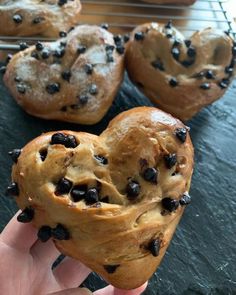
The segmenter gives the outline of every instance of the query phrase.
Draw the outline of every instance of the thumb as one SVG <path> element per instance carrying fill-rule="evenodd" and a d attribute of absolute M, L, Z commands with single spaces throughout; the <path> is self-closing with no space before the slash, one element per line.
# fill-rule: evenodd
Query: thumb
<path fill-rule="evenodd" d="M 86 288 L 71 288 L 73 289 L 68 289 L 61 291 L 53 293 L 47 294 L 48 295 L 92 295 L 92 292 L 90 291 Z"/>

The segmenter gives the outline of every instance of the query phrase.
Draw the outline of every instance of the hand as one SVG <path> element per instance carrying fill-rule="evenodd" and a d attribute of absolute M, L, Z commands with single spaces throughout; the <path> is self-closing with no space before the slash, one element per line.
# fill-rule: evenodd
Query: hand
<path fill-rule="evenodd" d="M 26 224 L 18 223 L 16 219 L 17 213 L 8 224 L 0 236 L 0 294 L 15 295 L 44 295 L 48 294 L 53 295 L 84 295 L 93 294 L 88 289 L 84 289 L 77 288 L 85 279 L 90 274 L 91 270 L 81 263 L 71 258 L 65 258 L 54 270 L 50 269 L 52 264 L 60 254 L 51 240 L 46 243 L 37 240 L 37 230 L 30 224 Z M 137 289 L 128 291 L 117 289 L 110 285 L 93 293 L 95 295 L 138 295 L 146 289 L 146 284 Z"/>

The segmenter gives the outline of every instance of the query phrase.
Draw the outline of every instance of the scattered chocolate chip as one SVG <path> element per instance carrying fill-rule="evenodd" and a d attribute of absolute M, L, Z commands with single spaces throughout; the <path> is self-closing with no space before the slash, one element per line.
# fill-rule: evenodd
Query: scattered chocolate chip
<path fill-rule="evenodd" d="M 99 162 L 104 165 L 107 165 L 108 163 L 108 159 L 103 156 L 99 155 L 94 155 L 94 156 L 98 162 Z"/>
<path fill-rule="evenodd" d="M 67 33 L 63 31 L 60 31 L 59 33 L 59 37 L 63 38 L 67 36 Z"/>
<path fill-rule="evenodd" d="M 17 161 L 21 153 L 21 149 L 15 149 L 13 150 L 8 152 L 9 157 L 10 156 L 14 163 L 17 163 Z"/>
<path fill-rule="evenodd" d="M 171 29 L 172 27 L 172 21 L 170 19 L 165 26 L 166 29 Z"/>
<path fill-rule="evenodd" d="M 45 59 L 49 58 L 50 54 L 50 51 L 46 48 L 44 48 L 41 53 L 42 58 Z"/>
<path fill-rule="evenodd" d="M 60 179 L 56 186 L 55 195 L 59 196 L 62 195 L 67 194 L 69 193 L 71 189 L 73 184 L 72 183 L 71 181 L 65 178 L 61 178 L 63 179 Z"/>
<path fill-rule="evenodd" d="M 212 71 L 213 70 L 210 70 L 206 71 L 205 77 L 208 79 L 215 79 L 215 77 Z"/>
<path fill-rule="evenodd" d="M 209 90 L 210 88 L 210 84 L 208 83 L 204 83 L 200 85 L 200 88 L 204 90 Z"/>
<path fill-rule="evenodd" d="M 187 51 L 187 55 L 192 58 L 194 58 L 196 55 L 196 50 L 193 46 L 189 46 L 188 50 Z"/>
<path fill-rule="evenodd" d="M 98 92 L 98 88 L 96 84 L 91 84 L 89 87 L 89 93 L 92 95 L 96 95 Z"/>
<path fill-rule="evenodd" d="M 154 257 L 157 257 L 159 255 L 160 247 L 160 241 L 159 239 L 155 239 L 151 241 L 148 245 L 148 249 Z"/>
<path fill-rule="evenodd" d="M 130 39 L 130 35 L 129 34 L 125 34 L 123 37 L 124 44 L 125 43 L 127 43 Z"/>
<path fill-rule="evenodd" d="M 148 168 L 146 169 L 145 169 L 143 173 L 143 177 L 145 180 L 154 184 L 157 184 L 158 172 L 155 168 Z"/>
<path fill-rule="evenodd" d="M 127 185 L 126 189 L 127 197 L 130 200 L 135 200 L 138 196 L 140 194 L 141 188 L 140 184 L 138 182 L 134 181 L 130 181 Z"/>
<path fill-rule="evenodd" d="M 66 135 L 62 133 L 56 133 L 52 135 L 51 141 L 50 143 L 51 145 L 58 144 L 66 145 L 67 139 L 67 135 Z"/>
<path fill-rule="evenodd" d="M 65 53 L 65 49 L 63 48 L 58 48 L 53 52 L 53 56 L 57 57 L 58 58 L 62 58 L 63 57 Z"/>
<path fill-rule="evenodd" d="M 38 41 L 35 45 L 37 51 L 42 51 L 44 47 L 42 43 Z"/>
<path fill-rule="evenodd" d="M 113 62 L 114 62 L 114 58 L 113 57 L 112 52 L 107 52 L 107 61 L 108 63 Z"/>
<path fill-rule="evenodd" d="M 83 95 L 79 95 L 78 98 L 80 104 L 83 105 L 84 105 L 88 102 L 89 96 L 85 94 L 81 94 Z"/>
<path fill-rule="evenodd" d="M 84 69 L 86 73 L 86 74 L 91 75 L 93 72 L 93 65 L 88 63 L 84 65 Z"/>
<path fill-rule="evenodd" d="M 7 65 L 9 63 L 13 56 L 12 54 L 7 54 L 6 63 Z"/>
<path fill-rule="evenodd" d="M 235 64 L 235 59 L 233 57 L 230 64 L 231 69 L 232 68 L 234 68 Z"/>
<path fill-rule="evenodd" d="M 46 91 L 50 94 L 52 95 L 60 91 L 60 84 L 58 83 L 53 83 L 46 86 Z"/>
<path fill-rule="evenodd" d="M 77 51 L 80 55 L 81 54 L 85 53 L 86 49 L 87 49 L 86 46 L 82 45 L 80 45 L 77 47 Z"/>
<path fill-rule="evenodd" d="M 136 32 L 134 36 L 135 40 L 140 41 L 144 39 L 144 34 L 141 30 L 140 32 Z"/>
<path fill-rule="evenodd" d="M 24 50 L 30 47 L 29 46 L 26 42 L 21 42 L 19 43 L 20 49 L 20 50 Z"/>
<path fill-rule="evenodd" d="M 26 90 L 26 86 L 23 84 L 18 84 L 17 87 L 18 92 L 21 94 L 25 94 Z"/>
<path fill-rule="evenodd" d="M 121 45 L 117 45 L 116 47 L 116 51 L 120 54 L 123 54 L 125 51 L 125 47 Z"/>
<path fill-rule="evenodd" d="M 60 46 L 62 47 L 66 47 L 67 46 L 67 42 L 65 41 L 60 41 Z"/>
<path fill-rule="evenodd" d="M 171 198 L 166 198 L 162 199 L 162 204 L 163 208 L 169 211 L 169 212 L 173 212 L 174 211 L 178 208 L 179 204 L 179 201 Z"/>
<path fill-rule="evenodd" d="M 37 16 L 39 17 L 34 18 L 32 22 L 34 24 L 39 24 L 45 20 L 45 18 L 43 17 Z"/>
<path fill-rule="evenodd" d="M 178 48 L 177 47 L 173 47 L 171 51 L 171 53 L 174 58 L 174 59 L 178 61 L 179 60 L 180 52 Z"/>
<path fill-rule="evenodd" d="M 189 67 L 194 64 L 195 60 L 196 59 L 193 59 L 189 60 L 185 60 L 181 62 L 182 66 L 187 67 L 185 68 Z"/>
<path fill-rule="evenodd" d="M 172 30 L 168 29 L 167 28 L 166 36 L 168 39 L 172 38 Z"/>
<path fill-rule="evenodd" d="M 59 6 L 61 6 L 65 5 L 68 1 L 69 0 L 59 0 L 58 3 Z"/>
<path fill-rule="evenodd" d="M 75 137 L 76 136 L 71 135 L 67 135 L 67 137 L 65 147 L 70 148 L 76 148 L 78 145 L 77 141 Z"/>
<path fill-rule="evenodd" d="M 179 46 L 181 43 L 181 41 L 177 39 L 175 39 L 173 45 L 175 47 Z"/>
<path fill-rule="evenodd" d="M 175 130 L 175 134 L 178 139 L 183 143 L 186 141 L 187 136 L 187 132 L 186 128 L 178 128 Z"/>
<path fill-rule="evenodd" d="M 228 83 L 227 83 L 223 80 L 219 82 L 218 85 L 221 89 L 226 89 L 228 87 Z"/>
<path fill-rule="evenodd" d="M 87 190 L 87 186 L 85 185 L 77 185 L 76 187 L 75 185 L 71 191 L 71 195 L 72 199 L 74 202 L 78 202 L 84 199 L 85 199 Z"/>
<path fill-rule="evenodd" d="M 22 81 L 20 77 L 16 76 L 14 79 L 15 82 L 21 82 Z"/>
<path fill-rule="evenodd" d="M 26 207 L 17 217 L 17 221 L 23 223 L 27 223 L 32 221 L 34 217 L 34 209 L 30 207 Z"/>
<path fill-rule="evenodd" d="M 92 189 L 88 189 L 88 190 L 85 197 L 85 201 L 87 205 L 90 205 L 95 203 L 99 201 L 99 197 L 98 192 L 96 188 L 90 188 Z"/>
<path fill-rule="evenodd" d="M 103 266 L 104 268 L 107 272 L 107 273 L 111 274 L 115 273 L 116 269 L 121 265 L 105 265 Z"/>
<path fill-rule="evenodd" d="M 185 192 L 179 201 L 180 205 L 185 206 L 183 205 L 187 205 L 191 203 L 191 197 L 186 191 L 186 194 Z"/>
<path fill-rule="evenodd" d="M 17 14 L 16 14 L 14 15 L 13 16 L 13 21 L 17 24 L 18 24 L 22 23 L 23 19 L 21 15 Z"/>
<path fill-rule="evenodd" d="M 115 43 L 117 44 L 122 42 L 122 36 L 120 35 L 115 35 L 113 38 Z"/>
<path fill-rule="evenodd" d="M 67 71 L 63 71 L 61 75 L 64 80 L 70 82 L 71 74 L 71 73 L 68 69 Z"/>
<path fill-rule="evenodd" d="M 155 61 L 154 61 L 151 63 L 152 65 L 155 69 L 159 69 L 161 71 L 165 71 L 165 69 L 163 63 L 159 60 Z"/>
<path fill-rule="evenodd" d="M 12 182 L 7 188 L 6 191 L 6 195 L 17 196 L 19 195 L 19 191 L 18 184 L 16 182 Z"/>
<path fill-rule="evenodd" d="M 6 66 L 1 66 L 0 68 L 0 72 L 1 74 L 5 74 L 6 70 Z"/>
<path fill-rule="evenodd" d="M 48 152 L 47 148 L 44 148 L 39 151 L 40 157 L 42 162 L 44 162 L 47 156 Z"/>
<path fill-rule="evenodd" d="M 228 66 L 225 68 L 225 73 L 229 74 L 230 77 L 233 73 L 234 71 L 234 69 Z"/>
<path fill-rule="evenodd" d="M 191 43 L 191 40 L 184 40 L 185 45 L 188 47 L 190 47 Z"/>
<path fill-rule="evenodd" d="M 171 169 L 177 162 L 177 158 L 176 154 L 167 154 L 169 155 L 165 155 L 164 158 L 165 164 L 168 169 Z"/>
<path fill-rule="evenodd" d="M 99 26 L 102 28 L 106 30 L 110 29 L 109 28 L 109 25 L 107 23 L 103 23 Z"/>
<path fill-rule="evenodd" d="M 110 51 L 113 52 L 115 48 L 115 46 L 114 45 L 106 44 L 105 49 L 106 51 Z"/>
<path fill-rule="evenodd" d="M 232 52 L 233 56 L 236 56 L 236 46 L 233 46 L 232 48 Z"/>
<path fill-rule="evenodd" d="M 61 240 L 69 240 L 70 238 L 70 234 L 68 230 L 62 225 L 60 224 L 59 223 L 56 227 L 51 230 L 51 234 L 54 239 Z"/>
<path fill-rule="evenodd" d="M 31 57 L 35 58 L 35 59 L 39 60 L 39 56 L 37 52 L 35 52 L 35 51 L 31 53 Z"/>
<path fill-rule="evenodd" d="M 174 87 L 178 86 L 179 83 L 178 82 L 175 78 L 171 78 L 169 81 L 169 85 L 172 87 Z"/>
<path fill-rule="evenodd" d="M 106 196 L 102 198 L 101 197 L 101 202 L 105 203 L 109 203 L 109 198 L 110 197 Z"/>
<path fill-rule="evenodd" d="M 50 226 L 44 225 L 46 226 L 42 226 L 39 230 L 37 235 L 39 240 L 42 242 L 47 242 L 52 236 L 52 228 L 51 230 Z"/>

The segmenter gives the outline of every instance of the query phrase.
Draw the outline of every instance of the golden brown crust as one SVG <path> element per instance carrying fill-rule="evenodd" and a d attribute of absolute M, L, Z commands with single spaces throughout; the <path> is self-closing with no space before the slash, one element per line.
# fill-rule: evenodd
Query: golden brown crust
<path fill-rule="evenodd" d="M 197 1 L 195 0 L 142 0 L 142 1 L 150 3 L 159 4 L 167 4 L 182 5 L 191 5 L 195 3 Z"/>
<path fill-rule="evenodd" d="M 100 136 L 79 132 L 61 131 L 62 134 L 74 136 L 78 144 L 77 148 L 68 148 L 60 144 L 50 144 L 54 132 L 44 134 L 35 139 L 24 147 L 13 169 L 12 180 L 17 183 L 19 190 L 19 195 L 16 199 L 18 205 L 23 210 L 27 207 L 34 208 L 33 224 L 38 228 L 46 225 L 54 228 L 59 224 L 63 225 L 70 233 L 70 240 L 53 239 L 57 247 L 62 253 L 78 259 L 105 278 L 110 283 L 119 288 L 130 289 L 138 287 L 148 280 L 159 265 L 184 210 L 185 206 L 179 205 L 173 211 L 163 207 L 163 198 L 172 198 L 178 203 L 183 194 L 189 190 L 193 166 L 193 149 L 190 137 L 187 131 L 186 140 L 182 140 L 175 134 L 179 128 L 186 128 L 181 122 L 167 114 L 155 108 L 139 107 L 121 114 L 114 119 Z M 99 193 L 99 202 L 88 205 L 84 200 L 77 202 L 73 201 L 73 190 L 77 185 L 85 185 L 89 188 L 96 188 Z M 73 183 L 69 193 L 62 195 L 57 194 L 59 180 L 65 178 Z M 127 192 L 127 185 L 134 181 L 140 186 L 140 192 L 134 199 Z M 151 181 L 144 176 L 147 168 L 155 168 L 158 174 L 156 179 Z M 177 154 L 177 163 L 168 168 L 165 157 L 173 153 Z M 154 258 L 149 244 L 156 240 L 161 249 L 158 255 L 158 247 L 153 249 L 157 251 Z M 102 163 L 95 159 L 96 154 L 105 157 L 109 163 Z M 46 155 L 42 160 L 40 153 Z M 108 196 L 108 200 L 103 199 Z"/>
<path fill-rule="evenodd" d="M 59 5 L 59 3 L 64 1 L 52 0 L 47 0 L 43 1 L 37 0 L 22 0 L 18 1 L 0 0 L 0 35 L 13 36 L 34 36 L 39 35 L 47 37 L 59 37 L 59 32 L 63 31 L 66 32 L 73 26 L 77 24 L 79 20 L 81 5 L 79 0 L 69 1 L 63 5 Z"/>
<path fill-rule="evenodd" d="M 52 43 L 42 43 L 43 50 L 39 50 L 34 46 L 16 54 L 8 65 L 4 79 L 5 83 L 18 103 L 29 113 L 36 116 L 47 119 L 56 119 L 64 121 L 86 124 L 93 124 L 101 120 L 110 106 L 123 79 L 124 67 L 124 56 L 116 51 L 113 35 L 106 30 L 96 26 L 83 25 L 77 27 L 65 38 Z M 62 74 L 69 71 L 69 75 L 63 78 Z M 62 53 L 62 57 L 54 56 Z M 31 57 L 36 54 L 37 58 Z"/>
<path fill-rule="evenodd" d="M 235 72 L 235 54 L 236 49 L 232 39 L 224 33 L 219 33 L 210 28 L 195 33 L 191 38 L 189 44 L 185 39 L 183 35 L 173 27 L 170 23 L 165 26 L 155 23 L 149 23 L 137 27 L 132 34 L 126 53 L 126 63 L 128 72 L 130 77 L 150 99 L 162 109 L 183 120 L 189 119 L 199 111 L 203 107 L 213 102 L 221 97 L 227 88 Z M 135 34 L 143 31 L 143 40 L 135 40 Z M 171 87 L 170 80 L 174 80 Z"/>

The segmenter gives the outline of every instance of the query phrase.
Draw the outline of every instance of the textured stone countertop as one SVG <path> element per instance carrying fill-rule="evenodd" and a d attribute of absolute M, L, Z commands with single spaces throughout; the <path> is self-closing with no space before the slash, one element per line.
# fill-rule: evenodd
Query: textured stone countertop
<path fill-rule="evenodd" d="M 191 186 L 192 204 L 187 208 L 170 246 L 160 267 L 150 281 L 146 295 L 186 295 L 199 294 L 227 295 L 236 294 L 236 162 L 236 81 L 234 81 L 223 98 L 212 105 L 203 110 L 188 123 L 191 128 L 191 134 L 195 149 L 195 170 Z M 98 134 L 105 129 L 108 123 L 115 115 L 124 110 L 141 105 L 151 105 L 151 103 L 132 86 L 126 78 L 118 96 L 105 118 L 99 124 L 89 127 L 41 120 L 28 115 L 18 106 L 8 93 L 2 82 L 2 77 L 0 77 L 0 136 L 1 140 L 0 149 L 0 229 L 2 230 L 17 209 L 13 200 L 4 197 L 5 189 L 10 179 L 11 161 L 6 153 L 11 149 L 24 146 L 27 142 L 42 133 L 51 130 L 69 129 L 74 130 L 82 130 Z M 101 286 L 102 282 L 97 276 L 91 275 L 85 284 L 91 288 Z"/>

